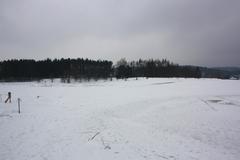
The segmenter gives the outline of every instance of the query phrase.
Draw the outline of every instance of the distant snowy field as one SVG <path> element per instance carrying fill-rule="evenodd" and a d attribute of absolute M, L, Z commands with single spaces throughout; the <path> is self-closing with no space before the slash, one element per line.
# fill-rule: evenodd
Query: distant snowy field
<path fill-rule="evenodd" d="M 165 78 L 153 79 L 146 79 L 142 78 L 137 80 L 131 78 L 127 81 L 121 80 L 90 82 L 65 84 L 56 79 L 53 83 L 49 81 L 18 83 L 0 83 L 0 92 L 1 96 L 0 107 L 0 160 L 123 160 L 240 160 L 240 81 L 209 79 L 169 79 Z M 3 103 L 9 90 L 13 95 L 13 101 L 10 105 Z M 21 97 L 21 114 L 17 114 L 17 104 L 16 99 Z"/>

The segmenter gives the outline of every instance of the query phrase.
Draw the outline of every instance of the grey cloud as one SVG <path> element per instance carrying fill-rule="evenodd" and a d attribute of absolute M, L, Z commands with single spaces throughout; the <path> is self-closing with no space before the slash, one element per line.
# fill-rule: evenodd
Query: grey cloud
<path fill-rule="evenodd" d="M 3 0 L 0 3 L 0 53 L 2 59 L 15 58 L 33 58 L 40 59 L 48 57 L 52 58 L 59 57 L 87 57 L 97 59 L 101 58 L 115 60 L 124 57 L 129 59 L 146 58 L 168 58 L 173 61 L 183 64 L 203 65 L 212 66 L 236 65 L 240 66 L 238 59 L 240 59 L 240 50 L 239 46 L 240 34 L 240 19 L 238 15 L 240 8 L 240 1 L 236 0 L 204 0 L 200 1 L 192 0 L 124 0 L 120 1 L 114 0 L 94 0 L 90 1 L 84 0 L 22 0 L 24 1 L 13 0 L 9 1 Z"/>

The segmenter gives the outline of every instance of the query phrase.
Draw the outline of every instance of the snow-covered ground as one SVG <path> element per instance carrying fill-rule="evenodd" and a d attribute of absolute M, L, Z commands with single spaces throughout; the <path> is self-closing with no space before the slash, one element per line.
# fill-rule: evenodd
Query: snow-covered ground
<path fill-rule="evenodd" d="M 146 79 L 142 78 L 137 80 L 131 78 L 127 81 L 121 80 L 91 82 L 64 84 L 57 81 L 51 83 L 51 81 L 18 83 L 0 83 L 0 92 L 2 99 L 0 103 L 0 160 L 115 160 L 197 160 L 240 160 L 240 81 L 209 79 Z M 3 102 L 9 90 L 13 95 L 13 101 L 10 105 Z M 17 113 L 17 104 L 16 99 L 21 97 L 21 114 Z"/>

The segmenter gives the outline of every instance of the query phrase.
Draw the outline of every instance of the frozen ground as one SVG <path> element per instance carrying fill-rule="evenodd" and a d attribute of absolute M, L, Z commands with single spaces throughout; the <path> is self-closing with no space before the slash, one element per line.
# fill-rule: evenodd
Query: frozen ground
<path fill-rule="evenodd" d="M 131 79 L 127 81 L 120 80 L 83 83 L 64 84 L 57 82 L 52 83 L 48 81 L 39 83 L 35 82 L 21 83 L 0 83 L 0 93 L 5 94 L 10 90 L 13 94 L 14 100 L 12 104 L 4 104 L 1 100 L 0 105 L 0 160 L 7 160 L 123 160 L 240 160 L 240 81 L 208 79 L 138 79 L 140 80 Z M 22 113 L 18 115 L 16 100 L 19 96 L 22 100 Z M 2 100 L 7 96 L 2 95 Z"/>

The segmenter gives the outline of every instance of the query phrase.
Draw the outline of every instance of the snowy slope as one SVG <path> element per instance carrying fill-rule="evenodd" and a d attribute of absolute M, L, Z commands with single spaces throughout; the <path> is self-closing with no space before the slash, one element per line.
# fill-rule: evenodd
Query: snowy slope
<path fill-rule="evenodd" d="M 0 103 L 0 160 L 109 160 L 140 160 L 144 159 L 155 160 L 240 160 L 240 81 L 208 79 L 142 79 L 137 80 L 133 79 L 126 81 L 121 80 L 90 82 L 66 84 L 61 83 L 57 79 L 53 84 L 49 81 L 44 82 L 12 83 L 0 83 L 0 93 L 5 94 L 9 91 L 13 92 L 14 103 L 8 104 Z M 16 100 L 19 96 L 22 100 L 21 105 L 22 114 L 18 114 Z M 6 99 L 6 95 L 2 95 L 2 100 Z"/>

